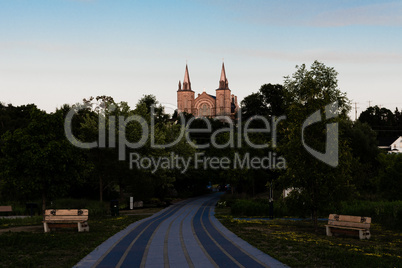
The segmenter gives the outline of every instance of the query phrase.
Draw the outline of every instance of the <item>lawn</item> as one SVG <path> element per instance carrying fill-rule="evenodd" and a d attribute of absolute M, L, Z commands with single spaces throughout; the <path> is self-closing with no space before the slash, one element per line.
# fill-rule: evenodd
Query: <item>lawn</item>
<path fill-rule="evenodd" d="M 254 220 L 250 221 L 234 219 L 230 214 L 230 209 L 226 208 L 216 208 L 216 216 L 221 222 L 221 223 L 234 233 L 255 247 L 284 263 L 292 267 L 402 267 L 402 233 L 383 229 L 379 224 L 372 224 L 370 229 L 372 236 L 370 240 L 360 240 L 355 237 L 336 236 L 332 237 L 327 237 L 325 233 L 325 226 L 326 222 L 319 222 L 319 231 L 315 232 L 311 222 L 307 221 L 277 220 Z"/>
<path fill-rule="evenodd" d="M 150 215 L 123 215 L 118 217 L 103 216 L 91 217 L 88 222 L 90 227 L 90 232 L 79 233 L 75 230 L 71 229 L 59 229 L 54 232 L 44 233 L 38 226 L 39 232 L 6 232 L 0 234 L 0 267 L 71 267 L 84 257 L 105 240 L 132 223 Z M 41 217 L 11 220 L 7 219 L 0 219 L 0 228 L 6 228 L 18 226 L 25 226 L 35 224 L 41 224 Z"/>

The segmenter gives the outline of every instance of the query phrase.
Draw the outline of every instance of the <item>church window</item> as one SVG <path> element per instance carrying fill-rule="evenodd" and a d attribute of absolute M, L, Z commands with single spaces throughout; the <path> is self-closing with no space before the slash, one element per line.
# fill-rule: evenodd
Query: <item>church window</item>
<path fill-rule="evenodd" d="M 184 101 L 184 108 L 187 109 L 188 107 L 187 103 L 187 99 L 184 98 L 183 103 Z"/>
<path fill-rule="evenodd" d="M 211 112 L 210 108 L 207 104 L 203 104 L 201 107 L 200 111 L 200 115 L 205 117 L 207 116 L 211 116 Z"/>

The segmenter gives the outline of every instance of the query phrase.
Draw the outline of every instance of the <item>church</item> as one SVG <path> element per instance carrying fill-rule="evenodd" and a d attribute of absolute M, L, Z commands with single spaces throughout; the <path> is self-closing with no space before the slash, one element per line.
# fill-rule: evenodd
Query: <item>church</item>
<path fill-rule="evenodd" d="M 219 82 L 219 86 L 216 90 L 215 96 L 208 94 L 204 91 L 202 94 L 198 94 L 197 98 L 195 98 L 195 92 L 192 90 L 187 63 L 186 66 L 183 84 L 179 81 L 177 96 L 177 105 L 179 113 L 184 112 L 194 115 L 196 117 L 209 117 L 213 118 L 217 116 L 229 116 L 233 119 L 238 109 L 237 96 L 231 94 L 231 90 L 229 89 L 225 71 L 224 63 L 222 63 L 222 68 Z"/>

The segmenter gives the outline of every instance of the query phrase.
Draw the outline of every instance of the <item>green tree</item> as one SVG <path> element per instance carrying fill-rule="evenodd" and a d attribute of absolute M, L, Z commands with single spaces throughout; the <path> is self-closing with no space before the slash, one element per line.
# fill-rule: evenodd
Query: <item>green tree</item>
<path fill-rule="evenodd" d="M 401 116 L 397 108 L 394 113 L 390 110 L 384 107 L 381 108 L 377 106 L 369 107 L 359 115 L 358 121 L 363 123 L 367 123 L 377 134 L 377 138 L 380 144 L 385 145 L 386 143 L 390 143 L 398 137 L 402 135 L 402 123 Z"/>
<path fill-rule="evenodd" d="M 83 178 L 87 175 L 90 168 L 86 159 L 81 150 L 71 145 L 64 136 L 63 127 L 63 114 L 59 111 L 50 115 L 33 107 L 30 113 L 30 123 L 24 128 L 19 128 L 13 131 L 6 132 L 2 137 L 3 145 L 2 143 L 1 175 L 8 191 L 16 196 L 28 198 L 36 198 L 40 196 L 42 199 L 42 209 L 46 209 L 46 200 L 50 197 L 57 197 L 62 196 L 67 193 L 70 186 L 81 182 Z"/>
<path fill-rule="evenodd" d="M 368 196 L 376 193 L 376 188 L 373 180 L 377 175 L 379 166 L 378 157 L 380 150 L 378 149 L 376 132 L 372 130 L 370 126 L 366 123 L 362 123 L 359 121 L 352 122 L 349 120 L 345 120 L 341 122 L 341 126 L 343 138 L 347 140 L 353 156 L 352 172 L 353 182 L 356 188 L 356 194 Z"/>
<path fill-rule="evenodd" d="M 379 174 L 377 180 L 378 185 L 378 189 L 381 193 L 383 198 L 385 198 L 391 201 L 397 200 L 401 200 L 402 184 L 402 154 L 394 153 L 396 154 L 385 154 L 381 153 L 378 157 L 380 164 Z"/>
<path fill-rule="evenodd" d="M 273 116 L 280 116 L 284 114 L 286 110 L 286 105 L 284 91 L 283 86 L 278 84 L 269 84 L 271 83 L 262 85 L 257 93 L 253 93 L 246 97 L 244 99 L 241 103 L 241 112 L 243 120 L 246 120 L 253 116 L 257 115 L 261 116 L 265 116 L 269 118 Z"/>
<path fill-rule="evenodd" d="M 347 113 L 350 108 L 348 100 L 345 95 L 337 87 L 337 72 L 332 68 L 326 66 L 316 60 L 312 65 L 310 70 L 304 65 L 296 66 L 297 70 L 291 77 L 285 77 L 284 83 L 286 102 L 288 104 L 286 125 L 283 129 L 284 140 L 280 148 L 287 162 L 287 168 L 280 178 L 290 187 L 296 188 L 309 197 L 307 205 L 311 211 L 315 228 L 317 229 L 317 219 L 319 210 L 325 207 L 334 207 L 338 205 L 340 200 L 345 199 L 350 189 L 348 182 L 351 180 L 350 167 L 352 156 L 346 140 L 342 139 L 342 135 L 331 141 L 326 139 L 327 133 L 326 123 L 337 123 L 347 118 Z M 302 133 L 303 123 L 310 116 L 317 111 L 323 112 L 326 117 L 329 110 L 339 113 L 337 117 L 317 122 L 305 128 L 304 139 L 307 145 L 320 152 L 326 152 L 326 142 L 338 142 L 339 157 L 337 166 L 333 167 L 326 164 L 317 159 L 307 151 L 302 141 Z M 327 106 L 336 102 L 338 105 Z"/>

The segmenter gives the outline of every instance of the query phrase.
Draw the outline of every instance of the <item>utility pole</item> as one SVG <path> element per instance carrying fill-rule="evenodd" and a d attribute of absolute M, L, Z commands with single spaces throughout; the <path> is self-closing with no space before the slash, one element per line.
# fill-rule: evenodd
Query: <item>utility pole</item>
<path fill-rule="evenodd" d="M 358 107 L 357 106 L 357 102 L 355 102 L 355 122 L 357 119 L 357 108 L 360 108 Z"/>
<path fill-rule="evenodd" d="M 368 103 L 369 103 L 369 107 L 371 107 L 371 102 L 373 102 L 369 100 Z"/>

